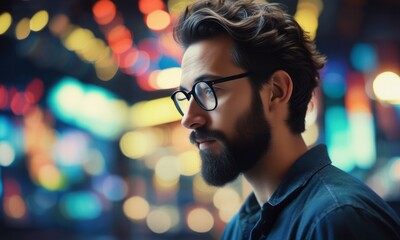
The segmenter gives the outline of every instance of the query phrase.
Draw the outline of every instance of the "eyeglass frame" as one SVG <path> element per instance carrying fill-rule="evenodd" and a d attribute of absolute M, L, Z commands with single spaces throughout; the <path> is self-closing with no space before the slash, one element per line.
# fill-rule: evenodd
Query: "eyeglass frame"
<path fill-rule="evenodd" d="M 250 72 L 245 72 L 243 73 L 234 75 L 226 77 L 216 79 L 208 81 L 204 81 L 202 80 L 198 81 L 193 85 L 191 90 L 190 91 L 180 90 L 176 90 L 176 91 L 172 93 L 171 98 L 173 101 L 179 113 L 183 116 L 184 116 L 184 114 L 178 102 L 175 97 L 175 95 L 179 93 L 183 93 L 188 101 L 190 101 L 192 95 L 194 99 L 199 106 L 204 110 L 208 111 L 212 111 L 216 109 L 218 105 L 218 100 L 217 96 L 213 87 L 213 85 L 224 82 L 240 79 L 244 77 L 248 76 L 252 73 Z M 206 109 L 198 98 L 196 93 L 195 92 L 195 88 L 198 83 L 203 83 L 207 84 L 210 88 L 214 96 L 215 100 L 215 106 L 211 109 Z"/>

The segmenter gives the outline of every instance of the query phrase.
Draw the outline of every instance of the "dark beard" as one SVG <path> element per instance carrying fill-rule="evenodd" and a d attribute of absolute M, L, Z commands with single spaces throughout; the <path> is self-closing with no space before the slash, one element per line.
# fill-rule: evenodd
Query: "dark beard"
<path fill-rule="evenodd" d="M 269 123 L 265 118 L 262 103 L 258 93 L 254 93 L 252 108 L 237 120 L 236 127 L 237 133 L 233 140 L 228 140 L 222 132 L 214 130 L 198 129 L 190 134 L 190 138 L 192 143 L 198 138 L 205 138 L 209 137 L 219 140 L 223 145 L 221 150 L 218 155 L 211 150 L 200 150 L 200 154 L 202 161 L 202 165 L 201 172 L 204 179 L 208 184 L 215 186 L 222 186 L 235 180 L 240 174 L 245 172 L 255 166 L 262 156 L 269 149 L 271 138 L 271 132 Z"/>

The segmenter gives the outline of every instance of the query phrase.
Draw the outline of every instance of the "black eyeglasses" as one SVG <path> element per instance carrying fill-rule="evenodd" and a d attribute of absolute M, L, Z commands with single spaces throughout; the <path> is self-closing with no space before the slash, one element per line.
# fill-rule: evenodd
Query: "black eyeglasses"
<path fill-rule="evenodd" d="M 199 81 L 194 84 L 191 91 L 187 92 L 188 91 L 180 90 L 176 91 L 171 95 L 171 99 L 173 100 L 176 107 L 179 112 L 182 116 L 187 112 L 189 105 L 189 101 L 192 95 L 199 106 L 203 109 L 207 111 L 211 111 L 216 108 L 218 103 L 216 95 L 213 86 L 215 84 L 225 82 L 242 78 L 250 75 L 250 72 L 240 74 L 231 76 L 213 80 L 209 81 Z"/>

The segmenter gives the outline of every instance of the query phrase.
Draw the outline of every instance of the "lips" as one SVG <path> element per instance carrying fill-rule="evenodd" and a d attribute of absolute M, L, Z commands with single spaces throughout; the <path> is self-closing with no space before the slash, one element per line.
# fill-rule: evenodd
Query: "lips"
<path fill-rule="evenodd" d="M 208 147 L 213 143 L 215 142 L 215 140 L 209 139 L 205 140 L 197 140 L 196 142 L 199 149 L 204 149 Z"/>
<path fill-rule="evenodd" d="M 196 131 L 192 131 L 190 135 L 190 142 L 198 147 L 199 149 L 203 149 L 209 147 L 209 146 L 217 141 L 218 137 L 221 134 L 218 134 L 214 131 L 198 130 L 194 130 Z"/>

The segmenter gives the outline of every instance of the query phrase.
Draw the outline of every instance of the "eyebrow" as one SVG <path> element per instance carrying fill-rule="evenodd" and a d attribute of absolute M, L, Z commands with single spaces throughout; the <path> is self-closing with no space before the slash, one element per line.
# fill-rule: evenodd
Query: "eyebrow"
<path fill-rule="evenodd" d="M 215 79 L 222 78 L 221 76 L 210 74 L 204 74 L 199 76 L 193 81 L 193 85 L 192 86 L 198 82 L 208 80 L 206 79 L 210 79 L 210 81 L 212 81 L 211 79 Z M 190 91 L 184 87 L 181 84 L 179 87 L 179 90 L 181 90 Z"/>

